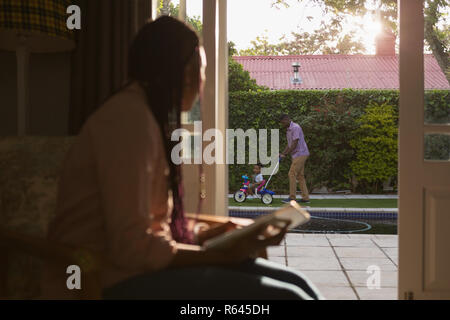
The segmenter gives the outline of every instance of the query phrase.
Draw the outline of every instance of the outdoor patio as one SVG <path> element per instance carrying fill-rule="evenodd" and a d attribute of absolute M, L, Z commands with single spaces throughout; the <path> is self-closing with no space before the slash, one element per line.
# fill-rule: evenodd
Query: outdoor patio
<path fill-rule="evenodd" d="M 344 234 L 300 234 L 288 233 L 282 245 L 268 248 L 269 260 L 284 264 L 294 269 L 300 270 L 310 278 L 327 299 L 373 300 L 380 299 L 397 300 L 398 239 L 397 235 Z M 366 284 L 368 278 L 371 274 L 367 273 L 367 268 L 372 265 L 378 266 L 380 270 L 380 289 L 369 289 Z"/>

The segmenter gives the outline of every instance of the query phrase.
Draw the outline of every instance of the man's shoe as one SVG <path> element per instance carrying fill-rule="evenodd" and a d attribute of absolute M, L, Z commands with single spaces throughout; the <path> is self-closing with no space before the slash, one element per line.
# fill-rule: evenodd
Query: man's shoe
<path fill-rule="evenodd" d="M 309 198 L 308 200 L 299 199 L 301 200 L 299 200 L 296 202 L 303 203 L 310 203 L 310 202 Z"/>
<path fill-rule="evenodd" d="M 288 203 L 293 199 L 288 198 L 287 199 L 283 199 L 282 202 L 284 203 Z"/>

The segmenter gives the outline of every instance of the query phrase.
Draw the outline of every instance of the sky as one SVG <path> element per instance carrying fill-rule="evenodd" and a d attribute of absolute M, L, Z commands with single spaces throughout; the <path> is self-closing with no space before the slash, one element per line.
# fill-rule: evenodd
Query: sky
<path fill-rule="evenodd" d="M 280 38 L 285 35 L 289 38 L 291 32 L 310 32 L 318 28 L 323 15 L 321 8 L 314 5 L 313 1 L 307 1 L 287 0 L 289 8 L 281 7 L 278 9 L 272 6 L 272 0 L 228 0 L 227 19 L 227 30 L 228 40 L 234 42 L 238 50 L 245 49 L 251 46 L 251 41 L 256 39 L 257 36 L 266 35 L 271 43 L 278 43 Z M 357 29 L 359 37 L 366 48 L 366 54 L 375 54 L 375 38 L 380 29 L 379 25 L 373 17 L 367 17 L 363 21 L 360 17 L 352 19 L 344 28 L 349 29 L 360 23 L 363 27 Z M 202 16 L 202 0 L 187 0 L 187 16 Z M 178 0 L 173 0 L 174 5 L 178 3 Z"/>

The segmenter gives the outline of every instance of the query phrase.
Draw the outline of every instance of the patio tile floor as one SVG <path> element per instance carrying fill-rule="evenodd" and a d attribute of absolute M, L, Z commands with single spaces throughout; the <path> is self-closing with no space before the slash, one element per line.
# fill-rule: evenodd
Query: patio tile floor
<path fill-rule="evenodd" d="M 393 300 L 397 299 L 397 285 L 398 277 L 397 273 L 398 255 L 398 235 L 343 234 L 302 234 L 288 233 L 281 246 L 270 247 L 268 251 L 269 259 L 300 271 L 310 279 L 327 299 L 336 300 L 373 300 L 382 299 Z M 369 266 L 377 266 L 380 270 L 380 288 L 367 288 L 367 281 L 371 274 L 366 271 Z"/>

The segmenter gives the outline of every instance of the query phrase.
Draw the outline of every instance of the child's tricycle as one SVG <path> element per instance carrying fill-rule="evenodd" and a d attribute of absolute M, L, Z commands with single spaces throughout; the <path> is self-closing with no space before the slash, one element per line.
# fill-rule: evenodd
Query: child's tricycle
<path fill-rule="evenodd" d="M 272 203 L 275 192 L 267 189 L 267 187 L 271 179 L 279 164 L 278 162 L 272 173 L 267 181 L 263 179 L 256 188 L 255 195 L 259 197 L 264 204 L 268 205 Z M 244 180 L 242 187 L 239 190 L 235 192 L 234 197 L 234 201 L 241 203 L 245 201 L 247 197 L 250 184 L 249 177 L 246 175 L 241 176 Z"/>

